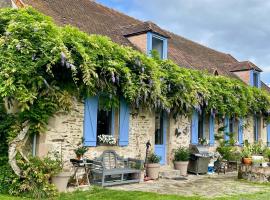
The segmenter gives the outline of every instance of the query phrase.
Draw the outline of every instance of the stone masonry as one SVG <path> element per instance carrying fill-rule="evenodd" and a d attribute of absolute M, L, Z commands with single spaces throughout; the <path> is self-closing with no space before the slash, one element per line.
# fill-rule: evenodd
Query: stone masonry
<path fill-rule="evenodd" d="M 69 114 L 63 113 L 59 113 L 50 119 L 46 133 L 38 135 L 37 154 L 39 156 L 44 156 L 51 152 L 57 151 L 62 153 L 63 160 L 66 167 L 70 166 L 69 158 L 70 159 L 75 157 L 74 149 L 76 149 L 78 144 L 82 141 L 83 133 L 84 107 L 83 102 L 75 102 L 72 110 Z M 145 160 L 145 143 L 149 140 L 152 145 L 151 148 L 153 152 L 154 148 L 155 118 L 155 112 L 146 110 L 140 110 L 139 112 L 131 111 L 129 130 L 129 145 L 124 147 L 114 146 L 105 146 L 89 147 L 89 149 L 85 156 L 91 159 L 99 156 L 104 150 L 109 149 L 115 150 L 120 156 L 135 158 Z M 191 118 L 182 116 L 178 116 L 175 120 L 170 114 L 169 118 L 167 131 L 166 158 L 166 164 L 172 166 L 173 164 L 173 153 L 175 149 L 181 146 L 189 147 L 191 132 Z M 247 125 L 244 130 L 244 139 L 248 139 L 250 142 L 254 142 L 253 127 L 253 121 L 251 117 L 246 120 Z M 262 127 L 262 134 L 259 134 L 259 138 L 264 142 L 266 142 L 266 129 Z M 216 120 L 215 131 L 217 133 L 218 128 L 224 126 L 221 121 Z M 118 122 L 116 119 L 115 124 L 115 137 L 118 138 Z M 206 124 L 205 135 L 209 137 L 209 129 Z M 218 144 L 216 140 L 214 147 L 209 148 L 213 152 Z M 176 129 L 180 130 L 180 134 L 176 134 Z M 117 111 L 115 115 L 119 115 Z"/>

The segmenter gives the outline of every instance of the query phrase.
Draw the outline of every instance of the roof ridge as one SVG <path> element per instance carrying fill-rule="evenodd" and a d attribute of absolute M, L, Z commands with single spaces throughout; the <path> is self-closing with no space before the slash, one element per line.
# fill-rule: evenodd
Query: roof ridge
<path fill-rule="evenodd" d="M 99 2 L 89 0 L 89 2 L 97 5 L 105 9 L 107 9 L 118 14 L 123 15 L 126 17 L 130 18 L 137 21 L 138 22 L 144 23 L 143 22 L 142 20 L 141 22 L 141 20 L 134 17 L 128 15 L 120 11 L 110 7 L 108 7 Z"/>

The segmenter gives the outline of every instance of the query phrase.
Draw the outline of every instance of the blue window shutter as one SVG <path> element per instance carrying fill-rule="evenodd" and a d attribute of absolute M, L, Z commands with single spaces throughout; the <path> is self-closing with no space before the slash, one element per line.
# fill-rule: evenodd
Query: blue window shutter
<path fill-rule="evenodd" d="M 213 146 L 215 142 L 214 133 L 215 135 L 215 117 L 212 115 L 210 115 L 209 124 L 210 128 L 209 126 L 209 142 L 210 146 Z"/>
<path fill-rule="evenodd" d="M 191 132 L 191 144 L 198 144 L 198 113 L 197 111 L 193 111 L 192 117 Z"/>
<path fill-rule="evenodd" d="M 167 59 L 168 46 L 168 42 L 167 39 L 164 39 L 163 42 L 163 59 Z"/>
<path fill-rule="evenodd" d="M 268 124 L 267 127 L 267 145 L 269 148 L 270 144 L 270 124 Z"/>
<path fill-rule="evenodd" d="M 225 118 L 224 125 L 225 129 L 224 130 L 224 137 L 225 141 L 228 141 L 229 140 L 229 136 L 227 135 L 229 132 L 229 118 L 227 115 Z"/>
<path fill-rule="evenodd" d="M 238 141 L 240 145 L 243 145 L 243 120 L 244 119 L 240 118 L 238 124 Z"/>
<path fill-rule="evenodd" d="M 151 32 L 147 32 L 147 50 L 146 54 L 149 56 L 151 56 L 152 46 L 152 33 Z"/>
<path fill-rule="evenodd" d="M 261 88 L 261 76 L 259 71 L 258 74 L 258 88 Z"/>
<path fill-rule="evenodd" d="M 98 103 L 98 97 L 96 96 L 94 97 L 92 97 L 85 99 L 84 112 L 84 145 L 87 146 L 96 146 L 97 140 L 97 121 Z"/>
<path fill-rule="evenodd" d="M 125 100 L 121 98 L 120 101 L 120 120 L 119 127 L 120 125 L 119 132 L 119 146 L 126 146 L 128 145 L 129 135 L 129 124 L 130 110 L 128 105 Z"/>
<path fill-rule="evenodd" d="M 253 77 L 254 71 L 252 70 L 250 70 L 250 86 L 254 86 L 254 84 L 253 79 L 254 81 Z"/>

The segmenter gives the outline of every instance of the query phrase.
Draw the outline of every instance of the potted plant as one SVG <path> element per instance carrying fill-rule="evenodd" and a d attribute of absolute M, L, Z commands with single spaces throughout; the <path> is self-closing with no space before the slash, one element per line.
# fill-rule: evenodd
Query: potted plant
<path fill-rule="evenodd" d="M 179 147 L 179 148 L 175 150 L 174 155 L 174 163 L 175 169 L 180 170 L 180 175 L 185 176 L 187 175 L 187 170 L 190 154 L 189 148 L 185 147 Z"/>
<path fill-rule="evenodd" d="M 51 181 L 56 187 L 59 192 L 63 192 L 66 191 L 67 186 L 69 179 L 71 175 L 72 174 L 68 171 L 65 171 L 63 168 L 62 156 L 61 158 L 58 153 L 55 153 L 55 162 L 51 164 L 54 165 L 55 170 L 53 171 Z"/>
<path fill-rule="evenodd" d="M 159 176 L 160 166 L 159 162 L 161 161 L 161 157 L 157 155 L 154 153 L 150 153 L 147 159 L 147 163 L 146 168 L 147 172 L 147 176 L 152 179 L 158 179 Z"/>
<path fill-rule="evenodd" d="M 247 165 L 251 165 L 252 161 L 252 151 L 250 145 L 245 145 L 243 148 L 241 153 L 242 157 L 242 163 Z"/>
<path fill-rule="evenodd" d="M 82 159 L 84 155 L 88 150 L 88 148 L 84 146 L 81 146 L 76 149 L 74 151 L 78 160 L 82 160 Z"/>
<path fill-rule="evenodd" d="M 107 145 L 112 146 L 116 144 L 116 139 L 111 135 L 107 135 L 103 134 L 98 136 L 98 141 L 100 145 Z"/>
<path fill-rule="evenodd" d="M 51 179 L 51 182 L 55 185 L 59 192 L 64 192 L 66 191 L 67 185 L 71 175 L 70 171 L 64 169 L 62 153 L 62 142 L 65 140 L 61 140 L 60 156 L 58 151 L 54 153 L 55 161 L 55 165 L 57 165 L 59 166 L 58 170 L 55 170 Z"/>
<path fill-rule="evenodd" d="M 88 147 L 86 147 L 82 144 L 84 144 L 84 138 L 80 139 L 82 140 L 81 142 L 77 144 L 77 147 L 74 151 L 78 160 L 82 160 L 82 159 L 84 155 L 88 150 Z"/>

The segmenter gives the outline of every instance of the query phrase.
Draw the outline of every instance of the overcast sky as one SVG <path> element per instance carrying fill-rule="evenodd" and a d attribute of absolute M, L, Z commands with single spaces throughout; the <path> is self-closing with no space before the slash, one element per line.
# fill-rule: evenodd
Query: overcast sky
<path fill-rule="evenodd" d="M 262 74 L 262 80 L 270 85 L 270 1 L 266 0 L 98 0 L 98 2 L 125 13 L 138 19 L 145 21 L 149 20 L 154 22 L 163 28 L 212 48 L 232 55 L 240 61 L 249 60 L 265 71 Z"/>

